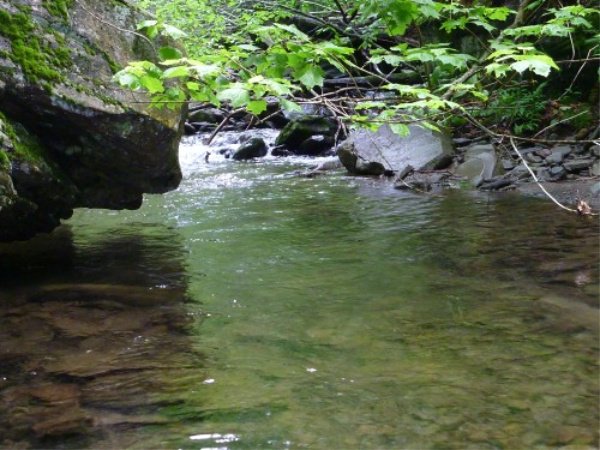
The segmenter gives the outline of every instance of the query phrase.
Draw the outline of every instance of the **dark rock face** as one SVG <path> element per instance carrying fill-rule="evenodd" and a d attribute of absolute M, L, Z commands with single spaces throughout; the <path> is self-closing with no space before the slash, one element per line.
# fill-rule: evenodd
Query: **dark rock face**
<path fill-rule="evenodd" d="M 119 90 L 111 81 L 113 73 L 129 61 L 152 58 L 150 45 L 136 35 L 118 30 L 132 30 L 146 16 L 122 2 L 108 2 L 97 0 L 64 1 L 65 10 L 55 7 L 54 2 L 0 0 L 0 241 L 29 238 L 37 232 L 50 231 L 71 214 L 74 207 L 129 209 L 141 206 L 143 193 L 160 193 L 176 188 L 181 178 L 178 160 L 178 145 L 183 129 L 180 111 L 148 109 L 145 96 Z"/>
<path fill-rule="evenodd" d="M 441 169 L 446 167 L 451 163 L 454 152 L 451 141 L 447 136 L 414 126 L 410 126 L 410 134 L 404 138 L 395 134 L 388 125 L 384 125 L 376 132 L 361 130 L 351 133 L 350 137 L 336 149 L 337 153 L 345 167 L 350 173 L 360 175 L 377 175 L 387 171 L 399 173 L 411 165 L 416 170 L 427 169 Z"/>
<path fill-rule="evenodd" d="M 377 176 L 382 175 L 385 171 L 385 167 L 380 162 L 374 161 L 366 161 L 360 158 L 356 150 L 354 143 L 348 140 L 338 146 L 336 151 L 341 163 L 348 171 L 354 175 L 367 176 Z"/>
<path fill-rule="evenodd" d="M 277 146 L 281 145 L 295 154 L 300 155 L 315 156 L 332 147 L 334 143 L 334 138 L 337 128 L 335 122 L 330 118 L 319 116 L 306 115 L 295 118 L 287 124 L 281 132 L 276 141 Z"/>

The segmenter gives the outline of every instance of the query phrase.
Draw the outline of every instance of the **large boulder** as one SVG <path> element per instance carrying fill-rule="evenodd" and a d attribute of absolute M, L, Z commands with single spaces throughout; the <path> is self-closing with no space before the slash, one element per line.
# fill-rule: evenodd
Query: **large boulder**
<path fill-rule="evenodd" d="M 363 129 L 351 133 L 348 139 L 338 146 L 336 151 L 340 159 L 346 168 L 351 174 L 364 175 L 376 175 L 387 171 L 400 173 L 410 166 L 416 170 L 439 169 L 447 167 L 452 161 L 454 151 L 451 141 L 448 136 L 416 126 L 409 126 L 410 134 L 405 137 L 395 134 L 388 125 L 383 125 L 375 132 Z"/>
<path fill-rule="evenodd" d="M 120 90 L 111 80 L 113 74 L 131 60 L 153 58 L 152 46 L 136 33 L 126 30 L 135 30 L 136 24 L 148 17 L 123 1 L 83 0 L 42 1 L 36 0 L 0 0 L 0 241 L 28 238 L 38 232 L 52 230 L 77 207 L 122 209 L 140 207 L 143 193 L 162 193 L 178 186 L 181 176 L 178 160 L 178 145 L 182 131 L 182 111 L 150 108 L 144 95 Z"/>
<path fill-rule="evenodd" d="M 502 174 L 503 170 L 493 145 L 491 144 L 475 144 L 466 148 L 464 156 L 464 162 L 456 168 L 455 173 L 460 176 L 466 179 L 476 187 L 481 185 L 484 180 L 488 180 L 495 176 Z"/>

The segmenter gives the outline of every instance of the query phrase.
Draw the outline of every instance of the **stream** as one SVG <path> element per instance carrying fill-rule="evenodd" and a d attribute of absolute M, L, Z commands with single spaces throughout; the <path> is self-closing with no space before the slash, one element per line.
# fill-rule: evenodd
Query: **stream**
<path fill-rule="evenodd" d="M 147 197 L 140 211 L 80 210 L 55 232 L 24 242 L 0 246 L 0 448 L 195 449 L 313 449 L 322 450 L 385 449 L 496 449 L 597 448 L 599 443 L 598 293 L 600 233 L 597 220 L 565 214 L 548 202 L 511 193 L 486 194 L 455 190 L 429 196 L 397 191 L 383 181 L 349 177 L 342 170 L 314 178 L 299 176 L 323 159 L 267 157 L 259 162 L 232 162 L 213 152 L 207 164 L 204 159 L 206 149 L 197 138 L 186 138 L 180 149 L 184 180 L 178 191 Z M 236 137 L 223 132 L 214 147 L 225 146 Z"/>

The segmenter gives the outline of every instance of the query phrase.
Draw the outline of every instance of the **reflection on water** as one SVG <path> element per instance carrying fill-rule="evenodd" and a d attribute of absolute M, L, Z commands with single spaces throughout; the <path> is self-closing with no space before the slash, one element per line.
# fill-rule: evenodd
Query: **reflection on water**
<path fill-rule="evenodd" d="M 201 367 L 199 358 L 190 351 L 190 341 L 184 330 L 190 318 L 184 308 L 186 284 L 182 272 L 182 252 L 178 236 L 157 225 L 151 229 L 116 228 L 85 242 L 78 242 L 66 227 L 50 236 L 38 238 L 30 242 L 2 246 L 0 326 L 0 445 L 10 448 L 46 447 L 79 448 L 83 446 L 123 448 L 136 440 L 131 432 L 142 425 L 163 424 L 168 420 L 158 413 L 163 406 L 181 402 L 185 396 L 172 384 L 172 374 L 197 373 Z"/>
<path fill-rule="evenodd" d="M 598 222 L 563 214 L 541 201 L 512 196 L 481 196 L 456 192 L 424 197 L 382 189 L 378 181 L 350 179 L 340 174 L 310 180 L 289 175 L 311 163 L 295 160 L 261 164 L 203 163 L 202 150 L 184 147 L 186 179 L 179 191 L 148 199 L 144 208 L 136 212 L 79 211 L 66 229 L 32 243 L 2 247 L 0 326 L 0 440 L 5 446 L 121 448 L 320 449 L 445 449 L 596 448 L 598 444 Z"/>

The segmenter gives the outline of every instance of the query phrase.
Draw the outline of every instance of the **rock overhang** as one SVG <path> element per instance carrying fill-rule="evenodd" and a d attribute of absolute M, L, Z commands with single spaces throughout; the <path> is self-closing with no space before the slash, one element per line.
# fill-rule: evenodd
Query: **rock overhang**
<path fill-rule="evenodd" d="M 178 146 L 183 129 L 182 110 L 150 109 L 145 95 L 121 90 L 111 80 L 113 72 L 130 61 L 151 56 L 148 43 L 131 31 L 146 15 L 123 2 L 92 0 L 63 0 L 59 2 L 41 2 L 33 0 L 0 0 L 0 15 L 16 23 L 0 25 L 0 119 L 11 136 L 0 147 L 0 170 L 5 188 L 0 191 L 0 226 L 0 241 L 27 238 L 39 231 L 49 231 L 72 213 L 72 207 L 86 207 L 119 209 L 140 207 L 143 193 L 162 193 L 177 187 L 181 179 L 178 157 Z M 20 35 L 16 27 L 22 24 L 22 32 L 33 36 Z M 32 152 L 26 147 L 31 144 L 36 149 Z"/>

